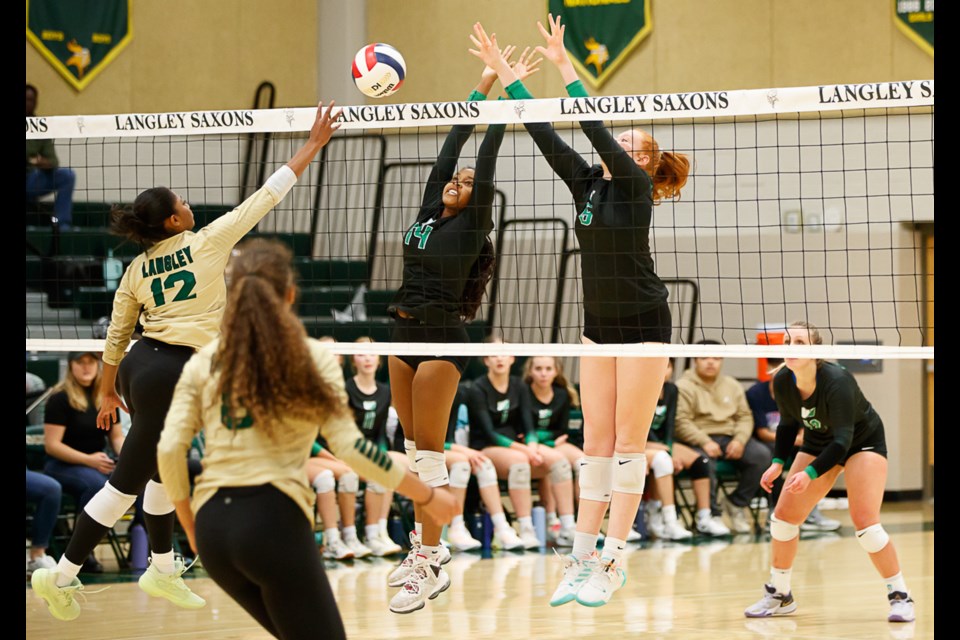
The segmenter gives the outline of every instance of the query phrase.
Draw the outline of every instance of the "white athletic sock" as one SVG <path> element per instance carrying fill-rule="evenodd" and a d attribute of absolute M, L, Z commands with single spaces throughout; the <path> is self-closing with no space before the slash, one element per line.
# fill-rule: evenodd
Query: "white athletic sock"
<path fill-rule="evenodd" d="M 57 582 L 57 587 L 64 587 L 70 585 L 76 577 L 81 569 L 81 565 L 70 562 L 64 554 L 59 560 L 57 570 L 58 571 Z"/>
<path fill-rule="evenodd" d="M 346 541 L 353 541 L 357 540 L 357 534 L 355 525 L 351 526 L 344 526 L 342 531 L 343 539 Z"/>
<path fill-rule="evenodd" d="M 380 534 L 380 525 L 377 523 L 365 525 L 365 536 L 368 541 L 378 538 Z"/>
<path fill-rule="evenodd" d="M 464 519 L 462 514 L 453 517 L 450 524 L 450 527 L 464 527 Z"/>
<path fill-rule="evenodd" d="M 897 573 L 897 574 L 884 580 L 888 593 L 900 592 L 909 594 L 905 581 L 901 573 Z"/>
<path fill-rule="evenodd" d="M 702 509 L 698 509 L 696 517 L 698 521 L 702 521 L 709 520 L 712 516 L 712 511 L 708 508 L 704 508 Z"/>
<path fill-rule="evenodd" d="M 171 551 L 160 554 L 153 552 L 151 552 L 152 563 L 161 574 L 170 574 L 174 573 L 174 553 L 171 548 Z"/>
<path fill-rule="evenodd" d="M 770 584 L 775 587 L 776 592 L 784 595 L 790 593 L 790 585 L 792 569 L 778 569 L 771 566 L 770 579 Z"/>
<path fill-rule="evenodd" d="M 327 543 L 333 543 L 341 539 L 340 531 L 335 527 L 324 530 L 324 537 Z"/>
<path fill-rule="evenodd" d="M 623 540 L 617 539 L 607 536 L 605 539 L 603 549 L 601 556 L 601 560 L 613 560 L 614 562 L 619 564 L 622 560 L 623 552 L 627 543 Z"/>
<path fill-rule="evenodd" d="M 415 522 L 415 532 L 418 537 L 422 537 L 422 523 L 418 522 Z"/>
<path fill-rule="evenodd" d="M 546 513 L 546 523 L 549 527 L 559 522 L 556 511 L 551 511 Z"/>
<path fill-rule="evenodd" d="M 496 514 L 491 515 L 491 518 L 495 531 L 500 531 L 505 527 L 509 527 L 504 511 Z"/>
<path fill-rule="evenodd" d="M 559 517 L 561 528 L 566 529 L 570 529 L 575 527 L 575 519 L 573 514 L 566 514 Z"/>
<path fill-rule="evenodd" d="M 577 560 L 582 560 L 590 556 L 596 550 L 596 546 L 598 535 L 575 531 L 572 554 Z"/>
<path fill-rule="evenodd" d="M 663 518 L 665 524 L 669 525 L 677 522 L 677 518 L 676 505 L 664 505 L 661 510 Z"/>
<path fill-rule="evenodd" d="M 388 534 L 388 521 L 386 518 L 382 518 L 378 520 L 378 522 L 379 528 L 386 534 Z"/>
<path fill-rule="evenodd" d="M 440 557 L 440 552 L 441 546 L 430 546 L 422 545 L 418 555 L 426 556 L 428 562 L 435 565 L 439 565 Z"/>
<path fill-rule="evenodd" d="M 518 519 L 519 526 L 521 530 L 529 530 L 533 528 L 532 516 L 526 516 L 520 517 Z"/>

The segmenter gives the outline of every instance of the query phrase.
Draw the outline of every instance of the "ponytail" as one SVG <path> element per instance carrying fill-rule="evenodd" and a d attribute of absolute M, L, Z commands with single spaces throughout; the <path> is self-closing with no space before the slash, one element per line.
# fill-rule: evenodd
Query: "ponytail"
<path fill-rule="evenodd" d="M 331 417 L 345 414 L 345 405 L 333 389 L 322 380 L 307 345 L 305 329 L 286 301 L 287 292 L 294 284 L 290 250 L 278 241 L 254 240 L 243 244 L 233 261 L 231 281 L 218 351 L 214 359 L 214 367 L 220 371 L 219 391 L 225 405 L 228 419 L 242 419 L 243 410 L 253 420 L 253 427 L 263 429 L 272 440 L 277 438 L 284 419 L 297 419 L 322 423 Z"/>
<path fill-rule="evenodd" d="M 127 238 L 144 248 L 148 248 L 172 235 L 164 226 L 165 220 L 175 213 L 176 195 L 167 187 L 154 187 L 139 194 L 132 206 L 127 207 L 116 205 L 111 208 L 110 217 L 110 229 L 113 234 Z"/>
<path fill-rule="evenodd" d="M 661 152 L 653 170 L 652 179 L 654 184 L 653 191 L 653 199 L 656 204 L 663 199 L 671 199 L 679 197 L 681 189 L 685 186 L 690 170 L 690 164 L 689 157 L 685 154 L 670 152 Z"/>

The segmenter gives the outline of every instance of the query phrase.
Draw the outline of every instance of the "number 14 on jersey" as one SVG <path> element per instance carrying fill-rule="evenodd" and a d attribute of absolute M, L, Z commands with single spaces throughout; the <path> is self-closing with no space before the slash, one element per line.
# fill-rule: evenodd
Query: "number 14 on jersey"
<path fill-rule="evenodd" d="M 410 245 L 411 239 L 416 237 L 419 241 L 417 247 L 418 249 L 423 250 L 427 244 L 429 236 L 433 229 L 433 227 L 428 224 L 415 223 L 408 231 L 404 239 L 404 245 Z"/>

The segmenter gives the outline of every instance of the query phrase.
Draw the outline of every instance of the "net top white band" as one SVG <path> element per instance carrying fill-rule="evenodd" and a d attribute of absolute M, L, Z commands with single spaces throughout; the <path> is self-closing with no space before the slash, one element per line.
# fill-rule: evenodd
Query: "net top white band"
<path fill-rule="evenodd" d="M 522 124 L 526 122 L 557 122 L 601 119 L 607 121 L 647 121 L 676 118 L 753 116 L 776 117 L 781 114 L 884 108 L 932 107 L 934 103 L 934 80 L 911 81 L 745 90 L 542 99 L 520 101 L 440 102 L 400 104 L 378 104 L 343 107 L 342 129 L 350 130 L 470 124 Z M 309 131 L 315 118 L 315 108 L 283 108 L 276 109 L 33 117 L 26 119 L 26 139 L 97 138 Z"/>
<path fill-rule="evenodd" d="M 589 356 L 684 357 L 703 357 L 746 358 L 777 357 L 865 360 L 880 359 L 934 359 L 934 347 L 902 347 L 870 345 L 821 345 L 809 346 L 753 345 L 601 344 L 465 343 L 448 344 L 428 343 L 367 343 L 339 342 L 326 345 L 332 353 L 347 355 L 358 354 L 428 356 L 442 355 L 485 356 L 501 355 L 570 357 Z M 103 351 L 104 341 L 91 339 L 27 339 L 26 351 L 66 352 L 71 351 Z"/>

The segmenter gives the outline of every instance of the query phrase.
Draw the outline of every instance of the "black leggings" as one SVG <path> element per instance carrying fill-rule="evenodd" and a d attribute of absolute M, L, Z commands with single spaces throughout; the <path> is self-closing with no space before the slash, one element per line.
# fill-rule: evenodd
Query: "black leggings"
<path fill-rule="evenodd" d="M 189 347 L 169 344 L 144 337 L 135 344 L 121 362 L 118 372 L 118 389 L 129 410 L 132 424 L 123 444 L 122 452 L 108 483 L 125 495 L 139 495 L 151 479 L 158 481 L 156 452 L 160 436 L 175 388 L 184 366 L 195 351 Z M 83 512 L 79 518 L 65 554 L 70 561 L 79 564 L 91 553 L 108 529 Z M 145 514 L 145 521 L 152 553 L 165 553 L 171 551 L 175 514 L 171 513 L 162 515 Z"/>
<path fill-rule="evenodd" d="M 321 637 L 333 640 L 346 637 L 334 596 L 326 577 L 313 532 L 301 508 L 290 498 L 271 485 L 222 488 L 202 506 L 196 517 L 196 542 L 204 567 L 217 584 L 271 634 L 284 640 Z"/>

